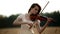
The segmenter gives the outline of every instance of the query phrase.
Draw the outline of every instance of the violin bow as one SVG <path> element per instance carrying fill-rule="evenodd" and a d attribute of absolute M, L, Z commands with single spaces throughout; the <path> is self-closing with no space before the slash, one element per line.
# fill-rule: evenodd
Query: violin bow
<path fill-rule="evenodd" d="M 49 0 L 46 5 L 44 7 L 40 12 L 39 14 L 43 12 L 43 11 L 49 3 Z"/>

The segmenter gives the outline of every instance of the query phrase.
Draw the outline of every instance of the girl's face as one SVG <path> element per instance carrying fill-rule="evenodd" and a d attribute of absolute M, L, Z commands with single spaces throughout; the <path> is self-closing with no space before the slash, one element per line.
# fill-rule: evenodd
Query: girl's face
<path fill-rule="evenodd" d="M 37 6 L 33 7 L 35 8 L 31 8 L 30 13 L 33 14 L 37 14 L 39 9 L 39 7 Z"/>

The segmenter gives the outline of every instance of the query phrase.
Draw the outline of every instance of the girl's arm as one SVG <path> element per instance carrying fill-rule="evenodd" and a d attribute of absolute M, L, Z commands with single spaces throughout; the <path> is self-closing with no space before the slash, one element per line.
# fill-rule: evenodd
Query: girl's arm
<path fill-rule="evenodd" d="M 32 23 L 23 22 L 21 18 L 17 18 L 13 23 L 13 25 L 16 25 L 27 24 L 31 26 L 32 26 Z"/>
<path fill-rule="evenodd" d="M 40 32 L 41 34 L 44 30 L 52 20 L 51 18 L 47 18 L 47 20 L 46 24 L 42 27 L 41 26 Z"/>

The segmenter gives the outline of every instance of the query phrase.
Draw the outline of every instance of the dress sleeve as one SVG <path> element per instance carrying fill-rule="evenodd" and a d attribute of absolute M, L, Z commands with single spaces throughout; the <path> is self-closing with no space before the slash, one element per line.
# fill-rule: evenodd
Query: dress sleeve
<path fill-rule="evenodd" d="M 13 24 L 16 23 L 18 23 L 22 21 L 22 14 L 20 15 L 14 20 Z"/>

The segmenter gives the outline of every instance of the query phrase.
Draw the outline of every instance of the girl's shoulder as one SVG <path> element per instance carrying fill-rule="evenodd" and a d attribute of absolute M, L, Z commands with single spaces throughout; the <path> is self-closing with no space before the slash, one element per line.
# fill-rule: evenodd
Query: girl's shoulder
<path fill-rule="evenodd" d="M 18 14 L 20 15 L 16 18 L 21 18 L 25 15 L 23 14 Z"/>

